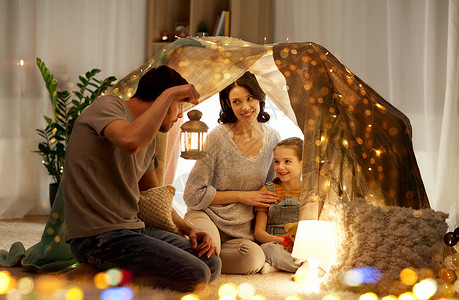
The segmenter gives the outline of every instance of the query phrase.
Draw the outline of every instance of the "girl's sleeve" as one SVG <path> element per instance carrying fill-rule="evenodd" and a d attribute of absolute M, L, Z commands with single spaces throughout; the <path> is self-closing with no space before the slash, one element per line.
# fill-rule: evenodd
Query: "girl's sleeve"
<path fill-rule="evenodd" d="M 201 160 L 197 160 L 190 173 L 184 190 L 183 200 L 189 208 L 195 210 L 202 210 L 208 207 L 213 200 L 216 194 L 216 190 L 210 183 L 214 173 L 216 154 L 216 143 L 211 132 L 206 139 L 208 157 Z"/>

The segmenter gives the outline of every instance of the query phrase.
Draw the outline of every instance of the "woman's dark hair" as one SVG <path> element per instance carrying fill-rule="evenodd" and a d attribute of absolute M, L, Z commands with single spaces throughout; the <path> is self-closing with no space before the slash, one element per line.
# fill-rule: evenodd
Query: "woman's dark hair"
<path fill-rule="evenodd" d="M 254 74 L 248 71 L 241 76 L 241 77 L 231 84 L 224 89 L 219 93 L 221 109 L 220 112 L 218 122 L 222 124 L 230 123 L 234 123 L 238 120 L 231 107 L 229 97 L 229 93 L 233 88 L 238 86 L 246 88 L 260 104 L 260 111 L 257 117 L 257 122 L 264 123 L 270 120 L 270 115 L 264 111 L 265 105 L 265 100 L 266 96 L 265 94 L 259 85 Z"/>
<path fill-rule="evenodd" d="M 180 74 L 173 69 L 167 66 L 163 65 L 156 68 L 152 69 L 147 72 L 140 78 L 137 89 L 135 93 L 132 97 L 138 97 L 145 101 L 149 102 L 153 101 L 163 92 L 167 89 L 171 87 L 186 84 L 188 83 Z"/>

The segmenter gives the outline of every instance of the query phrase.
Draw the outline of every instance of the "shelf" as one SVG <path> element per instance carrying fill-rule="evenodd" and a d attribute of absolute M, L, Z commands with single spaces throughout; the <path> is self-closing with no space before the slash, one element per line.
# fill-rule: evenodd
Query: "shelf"
<path fill-rule="evenodd" d="M 242 39 L 256 44 L 272 43 L 273 39 L 273 0 L 163 0 L 149 0 L 148 35 L 148 46 L 147 53 L 149 59 L 168 43 L 161 41 L 161 33 L 165 31 L 169 34 L 170 41 L 174 40 L 175 32 L 175 28 L 179 23 L 185 23 L 189 25 L 188 29 L 190 36 L 196 36 L 197 28 L 202 21 L 209 27 L 209 33 L 212 33 L 216 24 L 218 18 L 223 10 L 230 11 L 230 36 Z"/>

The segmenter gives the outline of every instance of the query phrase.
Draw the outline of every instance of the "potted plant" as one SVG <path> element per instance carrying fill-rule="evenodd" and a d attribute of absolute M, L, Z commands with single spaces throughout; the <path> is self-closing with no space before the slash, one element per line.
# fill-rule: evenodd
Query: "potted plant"
<path fill-rule="evenodd" d="M 43 129 L 36 129 L 37 134 L 43 139 L 38 145 L 38 150 L 34 151 L 42 156 L 42 161 L 53 181 L 50 185 L 50 202 L 52 206 L 63 171 L 67 144 L 69 140 L 73 127 L 75 121 L 82 111 L 111 86 L 117 77 L 110 76 L 101 81 L 93 77 L 102 70 L 97 69 L 93 69 L 79 76 L 78 90 L 74 91 L 58 90 L 56 81 L 42 60 L 37 57 L 37 65 L 41 73 L 48 91 L 53 111 L 52 116 L 43 115 L 47 126 Z"/>

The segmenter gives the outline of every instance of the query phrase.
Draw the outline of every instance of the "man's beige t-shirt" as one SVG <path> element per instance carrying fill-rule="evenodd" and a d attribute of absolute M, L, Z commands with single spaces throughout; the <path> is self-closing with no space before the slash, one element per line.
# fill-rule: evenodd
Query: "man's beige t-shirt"
<path fill-rule="evenodd" d="M 145 173 L 155 169 L 155 140 L 144 149 L 132 155 L 125 153 L 103 136 L 103 129 L 114 120 L 135 121 L 133 116 L 124 100 L 114 96 L 102 96 L 96 100 L 84 110 L 75 123 L 67 149 L 64 174 L 65 198 L 66 240 L 97 235 L 109 231 L 123 229 L 137 229 L 146 226 L 137 218 L 139 193 L 138 182 Z"/>

